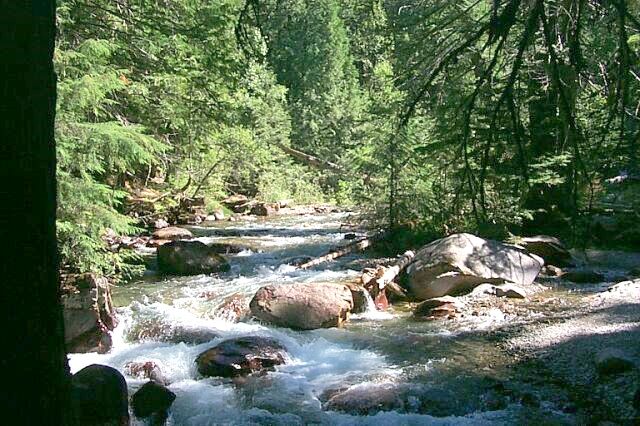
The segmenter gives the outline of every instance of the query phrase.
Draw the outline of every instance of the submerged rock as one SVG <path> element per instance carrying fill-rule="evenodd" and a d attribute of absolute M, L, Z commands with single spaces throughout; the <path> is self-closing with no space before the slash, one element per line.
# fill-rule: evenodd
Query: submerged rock
<path fill-rule="evenodd" d="M 211 273 L 225 271 L 230 269 L 228 262 L 214 249 L 199 241 L 174 241 L 158 247 L 158 267 L 162 272 L 175 274 L 186 275 L 206 274 Z"/>
<path fill-rule="evenodd" d="M 292 257 L 285 260 L 284 263 L 285 264 L 291 265 L 296 267 L 308 262 L 314 259 L 314 257 L 310 256 L 295 256 L 297 257 Z"/>
<path fill-rule="evenodd" d="M 272 369 L 276 366 L 284 363 L 285 348 L 278 342 L 272 339 L 255 336 L 248 336 L 223 341 L 214 347 L 203 352 L 197 357 L 196 362 L 199 373 L 204 376 L 234 377 L 263 372 Z"/>
<path fill-rule="evenodd" d="M 173 343 L 200 344 L 208 342 L 220 336 L 218 332 L 211 329 L 172 323 L 160 318 L 156 317 L 137 321 L 126 331 L 126 338 L 131 341 L 144 341 L 148 340 L 155 341 Z"/>
<path fill-rule="evenodd" d="M 603 274 L 593 271 L 580 270 L 576 271 L 567 272 L 561 275 L 562 279 L 576 283 L 597 283 L 605 281 L 605 277 Z"/>
<path fill-rule="evenodd" d="M 409 289 L 414 297 L 421 300 L 469 291 L 481 283 L 490 283 L 494 284 L 510 282 L 525 286 L 533 282 L 541 270 L 542 262 L 521 248 L 491 240 L 486 240 L 471 234 L 462 233 L 453 235 L 430 243 L 417 252 L 415 260 L 407 269 Z"/>
<path fill-rule="evenodd" d="M 131 406 L 136 417 L 145 418 L 154 415 L 161 419 L 167 418 L 167 412 L 177 396 L 164 386 L 153 381 L 149 381 L 134 393 L 131 399 Z"/>
<path fill-rule="evenodd" d="M 260 288 L 250 302 L 251 313 L 258 319 L 278 325 L 295 329 L 312 329 L 341 326 L 348 318 L 353 306 L 353 299 L 350 289 L 343 284 L 321 283 L 301 283 L 290 285 L 270 285 Z"/>
<path fill-rule="evenodd" d="M 110 287 L 107 279 L 93 274 L 82 274 L 69 279 L 63 288 L 63 293 L 61 297 L 65 328 L 65 341 L 68 352 L 97 352 L 102 353 L 106 352 L 111 348 L 112 342 L 110 333 L 118 323 L 112 301 Z"/>
<path fill-rule="evenodd" d="M 103 365 L 93 364 L 82 369 L 72 376 L 72 401 L 76 420 L 79 425 L 129 425 L 127 384 L 123 376 L 116 369 Z"/>
<path fill-rule="evenodd" d="M 603 375 L 614 374 L 618 374 L 633 369 L 635 366 L 634 362 L 623 352 L 620 350 L 612 348 L 606 348 L 596 354 L 596 368 L 599 374 Z"/>
<path fill-rule="evenodd" d="M 332 411 L 338 411 L 356 415 L 372 415 L 382 411 L 388 411 L 403 410 L 405 405 L 402 397 L 401 390 L 398 386 L 392 383 L 367 383 L 353 386 L 343 391 L 338 392 L 329 398 L 325 405 L 325 409 Z"/>
<path fill-rule="evenodd" d="M 546 263 L 561 267 L 565 266 L 569 266 L 573 263 L 573 259 L 570 253 L 559 239 L 548 235 L 536 235 L 538 236 L 525 237 L 520 240 L 519 245 L 523 246 L 527 251 L 543 258 Z"/>

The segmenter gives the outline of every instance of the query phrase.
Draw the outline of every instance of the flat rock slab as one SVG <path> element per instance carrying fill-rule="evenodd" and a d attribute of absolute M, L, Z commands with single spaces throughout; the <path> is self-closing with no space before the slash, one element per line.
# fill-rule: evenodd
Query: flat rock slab
<path fill-rule="evenodd" d="M 168 240 L 173 241 L 183 239 L 189 239 L 193 237 L 193 234 L 188 230 L 184 228 L 172 226 L 168 226 L 156 230 L 152 235 L 153 239 L 158 240 Z"/>
<path fill-rule="evenodd" d="M 439 317 L 454 316 L 458 310 L 464 307 L 464 303 L 455 297 L 449 296 L 443 296 L 426 300 L 417 305 L 413 312 L 415 317 L 432 317 L 434 318 Z"/>

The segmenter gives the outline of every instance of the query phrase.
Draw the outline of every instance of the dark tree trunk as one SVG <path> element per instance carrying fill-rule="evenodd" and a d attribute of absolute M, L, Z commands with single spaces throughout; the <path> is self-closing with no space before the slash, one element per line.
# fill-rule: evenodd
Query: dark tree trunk
<path fill-rule="evenodd" d="M 4 320 L 2 324 L 5 334 L 0 370 L 11 379 L 5 382 L 2 400 L 4 418 L 13 418 L 10 424 L 49 425 L 70 424 L 69 376 L 64 344 L 63 321 L 59 298 L 58 271 L 55 225 L 56 199 L 54 123 L 56 96 L 55 76 L 52 63 L 55 34 L 55 0 L 0 0 L 0 156 L 4 163 L 0 168 L 1 240 L 5 247 L 0 270 Z"/>

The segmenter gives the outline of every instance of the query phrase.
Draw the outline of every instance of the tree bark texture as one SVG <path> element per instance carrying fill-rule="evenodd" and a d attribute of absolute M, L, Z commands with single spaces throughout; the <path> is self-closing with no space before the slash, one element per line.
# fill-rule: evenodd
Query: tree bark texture
<path fill-rule="evenodd" d="M 13 418 L 11 424 L 46 425 L 70 424 L 71 415 L 69 396 L 70 383 L 64 343 L 64 330 L 58 282 L 59 278 L 55 223 L 56 207 L 56 166 L 54 132 L 56 97 L 56 79 L 53 66 L 55 34 L 55 0 L 0 0 L 0 150 L 4 163 L 0 169 L 0 179 L 3 188 L 0 192 L 0 235 L 6 249 L 0 272 L 2 287 L 4 342 L 10 346 L 1 354 L 0 369 L 11 377 L 1 399 L 5 415 Z"/>

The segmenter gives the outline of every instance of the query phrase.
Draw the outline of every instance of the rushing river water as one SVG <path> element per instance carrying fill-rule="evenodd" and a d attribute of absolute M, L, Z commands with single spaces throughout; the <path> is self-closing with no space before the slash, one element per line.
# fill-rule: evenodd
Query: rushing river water
<path fill-rule="evenodd" d="M 114 289 L 114 300 L 118 308 L 120 322 L 114 333 L 114 346 L 108 354 L 70 354 L 72 373 L 92 363 L 111 365 L 124 373 L 126 363 L 133 361 L 152 361 L 159 365 L 176 397 L 167 423 L 173 425 L 262 424 L 277 425 L 324 424 L 328 425 L 443 424 L 504 424 L 527 423 L 537 416 L 562 424 L 567 420 L 564 414 L 542 404 L 532 408 L 495 390 L 510 376 L 505 355 L 485 333 L 494 323 L 506 320 L 501 311 L 468 321 L 419 322 L 412 319 L 409 310 L 399 305 L 386 312 L 369 311 L 352 317 L 346 327 L 308 331 L 295 331 L 252 322 L 231 322 L 220 315 L 220 305 L 230 296 L 238 294 L 250 297 L 263 285 L 302 282 L 341 282 L 358 277 L 360 267 L 353 266 L 362 254 L 352 254 L 304 272 L 286 264 L 287 260 L 297 256 L 316 256 L 345 241 L 342 222 L 348 219 L 348 212 L 321 215 L 281 216 L 272 219 L 243 222 L 219 222 L 207 227 L 190 227 L 195 235 L 204 242 L 226 242 L 246 246 L 240 253 L 228 256 L 232 271 L 213 276 L 165 277 L 150 271 L 144 279 Z M 262 376 L 249 378 L 241 383 L 225 379 L 199 377 L 194 361 L 198 354 L 227 338 L 256 334 L 277 339 L 287 348 L 289 358 L 285 364 Z M 360 391 L 363 399 L 368 392 L 392 394 L 385 401 L 387 411 L 363 413 L 330 411 L 324 404 L 331 391 L 350 387 Z M 178 332 L 211 337 L 210 341 L 198 344 L 176 343 L 166 338 Z M 130 394 L 146 381 L 126 376 Z"/>

